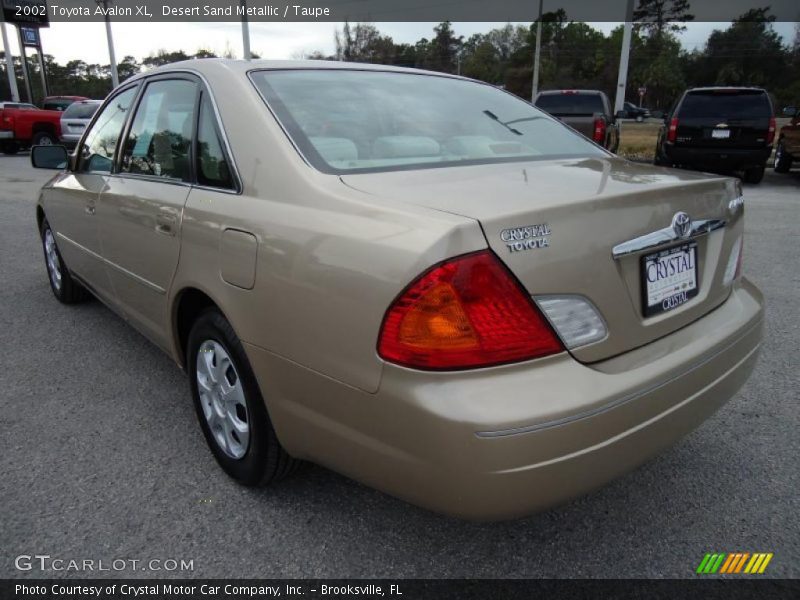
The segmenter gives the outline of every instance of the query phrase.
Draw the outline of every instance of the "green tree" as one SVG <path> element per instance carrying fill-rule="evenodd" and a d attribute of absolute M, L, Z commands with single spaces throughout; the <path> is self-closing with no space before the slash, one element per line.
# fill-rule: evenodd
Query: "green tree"
<path fill-rule="evenodd" d="M 689 0 L 639 0 L 638 7 L 634 10 L 633 17 L 638 24 L 637 28 L 649 35 L 659 37 L 666 32 L 678 33 L 683 31 L 687 28 L 679 23 L 694 20 L 694 15 L 690 13 L 690 5 Z"/>
<path fill-rule="evenodd" d="M 769 8 L 750 9 L 733 21 L 726 30 L 714 30 L 710 35 L 703 51 L 694 54 L 687 68 L 690 83 L 696 85 L 745 85 L 762 86 L 768 88 L 783 88 L 788 83 L 786 75 L 790 70 L 792 54 L 789 48 L 783 45 L 781 38 L 772 26 L 776 18 L 769 14 Z"/>

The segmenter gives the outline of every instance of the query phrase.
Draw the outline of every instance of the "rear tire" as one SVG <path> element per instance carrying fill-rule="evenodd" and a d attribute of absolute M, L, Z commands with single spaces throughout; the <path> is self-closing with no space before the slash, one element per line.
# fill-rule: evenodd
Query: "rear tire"
<path fill-rule="evenodd" d="M 35 133 L 31 141 L 31 145 L 53 145 L 57 143 L 57 140 L 53 134 L 43 131 Z"/>
<path fill-rule="evenodd" d="M 674 164 L 661 154 L 661 148 L 660 143 L 656 149 L 654 160 L 654 165 L 659 166 L 670 167 Z"/>
<path fill-rule="evenodd" d="M 16 155 L 20 149 L 20 145 L 16 142 L 8 142 L 2 145 L 2 152 L 7 155 Z"/>
<path fill-rule="evenodd" d="M 56 243 L 55 235 L 50 228 L 48 221 L 46 219 L 42 221 L 41 236 L 49 283 L 54 295 L 62 304 L 75 304 L 86 300 L 91 296 L 86 289 L 72 277 L 61 256 Z"/>
<path fill-rule="evenodd" d="M 743 181 L 750 184 L 757 184 L 761 182 L 764 176 L 765 172 L 765 167 L 763 164 L 762 166 L 750 168 L 744 171 Z"/>
<path fill-rule="evenodd" d="M 786 152 L 783 141 L 781 140 L 776 147 L 774 163 L 773 164 L 774 171 L 778 173 L 786 173 L 790 171 L 792 163 L 792 157 Z"/>
<path fill-rule="evenodd" d="M 192 326 L 187 345 L 187 369 L 190 379 L 191 391 L 199 422 L 211 452 L 224 471 L 235 480 L 247 486 L 265 485 L 280 480 L 295 471 L 300 462 L 289 455 L 280 444 L 271 422 L 255 376 L 239 339 L 226 319 L 218 310 L 212 308 L 202 313 Z"/>

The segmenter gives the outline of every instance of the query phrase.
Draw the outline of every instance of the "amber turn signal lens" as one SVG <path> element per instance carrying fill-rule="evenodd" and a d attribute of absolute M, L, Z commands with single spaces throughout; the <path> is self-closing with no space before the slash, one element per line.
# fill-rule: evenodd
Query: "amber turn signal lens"
<path fill-rule="evenodd" d="M 430 269 L 411 284 L 390 307 L 384 319 L 378 345 L 378 353 L 385 360 L 410 367 L 433 370 L 474 368 L 532 359 L 563 351 L 563 346 L 528 294 L 498 258 L 489 249 L 452 259 Z"/>

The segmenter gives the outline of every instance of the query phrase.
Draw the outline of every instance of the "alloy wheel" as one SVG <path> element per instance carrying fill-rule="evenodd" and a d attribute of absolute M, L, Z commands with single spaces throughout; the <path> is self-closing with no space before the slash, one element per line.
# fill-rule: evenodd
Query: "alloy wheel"
<path fill-rule="evenodd" d="M 57 291 L 61 289 L 62 281 L 62 276 L 60 262 L 54 237 L 49 227 L 45 232 L 44 237 L 44 247 L 47 267 L 49 276 L 53 286 Z"/>
<path fill-rule="evenodd" d="M 215 340 L 205 340 L 199 347 L 196 358 L 196 371 L 197 387 L 204 416 L 212 436 L 222 451 L 228 456 L 234 459 L 241 459 L 248 451 L 250 435 L 250 422 L 242 383 L 233 362 L 225 348 Z"/>

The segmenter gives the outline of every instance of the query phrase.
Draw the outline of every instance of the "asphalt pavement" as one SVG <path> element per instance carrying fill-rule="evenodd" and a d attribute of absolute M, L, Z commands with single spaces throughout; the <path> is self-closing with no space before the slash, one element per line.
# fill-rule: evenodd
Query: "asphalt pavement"
<path fill-rule="evenodd" d="M 0 578 L 53 576 L 310 577 L 692 577 L 705 552 L 774 552 L 765 577 L 800 577 L 800 199 L 800 171 L 785 176 L 769 172 L 761 185 L 746 187 L 745 273 L 762 288 L 767 299 L 766 339 L 756 371 L 738 395 L 703 426 L 656 459 L 598 491 L 548 512 L 513 522 L 478 524 L 439 516 L 373 490 L 323 468 L 311 466 L 273 488 L 249 489 L 233 483 L 215 464 L 197 424 L 185 376 L 173 362 L 97 300 L 76 306 L 61 306 L 50 293 L 35 222 L 35 199 L 49 172 L 32 170 L 27 156 L 0 156 L 0 511 Z M 29 570 L 17 570 L 18 556 L 49 555 L 51 560 L 94 560 L 95 571 L 74 571 L 66 561 L 60 571 L 39 571 L 41 560 Z M 107 569 L 113 560 L 161 561 L 161 571 L 127 565 L 123 570 L 96 571 L 101 560 Z M 191 561 L 192 570 L 167 571 L 171 561 Z"/>

